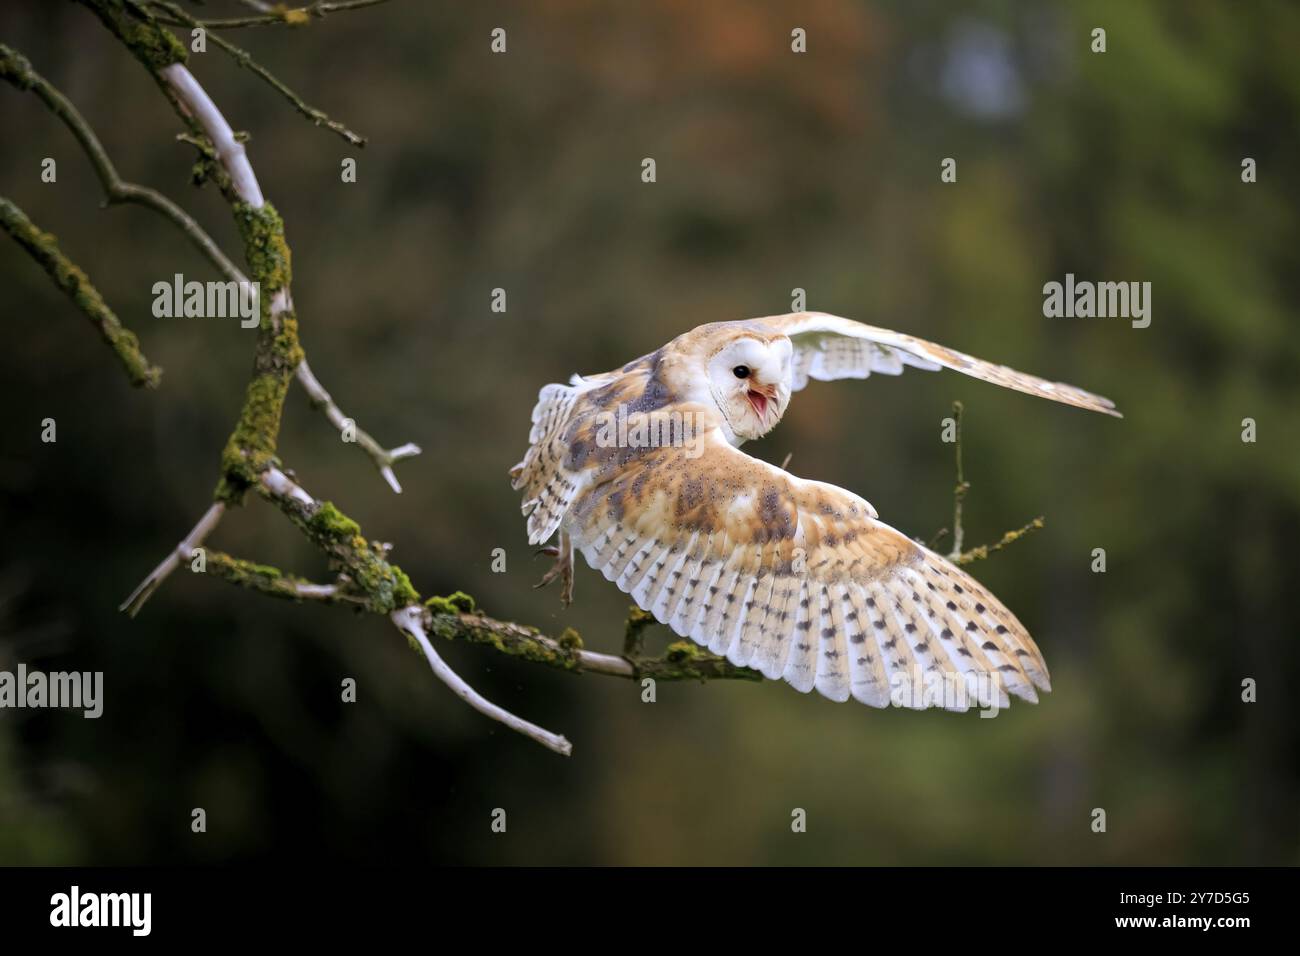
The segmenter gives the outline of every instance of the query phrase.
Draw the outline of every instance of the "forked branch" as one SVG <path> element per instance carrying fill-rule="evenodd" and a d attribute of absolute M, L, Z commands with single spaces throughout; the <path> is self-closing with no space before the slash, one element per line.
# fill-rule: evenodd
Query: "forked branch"
<path fill-rule="evenodd" d="M 954 401 L 952 407 L 953 411 L 956 478 L 953 495 L 953 546 L 947 558 L 957 565 L 964 565 L 987 558 L 989 554 L 1003 549 L 1030 532 L 1043 528 L 1046 520 L 1040 515 L 1019 529 L 1005 532 L 999 541 L 963 551 L 964 531 L 962 522 L 964 500 L 971 486 L 964 476 L 962 453 L 962 425 L 964 406 L 960 401 Z M 938 531 L 929 543 L 931 548 L 950 531 L 945 528 Z"/>

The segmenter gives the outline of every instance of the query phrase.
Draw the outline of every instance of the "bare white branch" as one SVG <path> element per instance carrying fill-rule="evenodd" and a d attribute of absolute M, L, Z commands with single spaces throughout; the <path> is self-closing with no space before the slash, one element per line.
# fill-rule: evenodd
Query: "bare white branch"
<path fill-rule="evenodd" d="M 410 605 L 392 612 L 389 618 L 400 630 L 409 635 L 419 644 L 434 674 L 472 707 L 487 716 L 567 757 L 573 748 L 568 740 L 518 717 L 482 697 L 451 669 L 436 652 L 429 641 L 423 623 L 424 609 L 419 605 Z M 261 476 L 262 486 L 274 497 L 291 499 L 301 504 L 314 508 L 318 504 L 309 493 L 277 468 L 271 466 Z M 616 659 L 603 655 L 591 655 L 605 660 L 593 660 L 593 670 L 611 666 Z M 322 586 L 299 585 L 298 591 L 303 596 L 322 596 L 302 593 L 305 588 Z M 630 667 L 626 661 L 619 661 L 625 667 Z"/>
<path fill-rule="evenodd" d="M 283 498 L 290 498 L 305 506 L 316 506 L 316 500 L 300 486 L 279 469 L 272 466 L 263 472 L 260 479 L 263 485 L 273 496 Z"/>
<path fill-rule="evenodd" d="M 177 63 L 160 69 L 159 74 L 194 118 L 202 127 L 213 144 L 218 159 L 229 175 L 236 193 L 253 208 L 260 209 L 264 204 L 264 198 L 252 167 L 247 158 L 244 145 L 237 140 L 229 124 L 203 88 L 183 64 Z"/>
<path fill-rule="evenodd" d="M 631 678 L 636 675 L 636 670 L 630 661 L 623 657 L 585 650 L 579 651 L 579 657 L 581 669 L 584 673 L 598 673 L 607 675 Z"/>
<path fill-rule="evenodd" d="M 183 64 L 176 63 L 161 69 L 159 74 L 183 106 L 200 125 L 213 143 L 218 159 L 229 174 L 233 187 L 240 198 L 255 208 L 261 208 L 265 201 L 242 143 L 238 142 L 229 124 L 203 88 Z M 189 560 L 193 549 L 203 541 L 219 521 L 225 509 L 225 503 L 215 502 L 190 533 L 127 598 L 119 608 L 134 617 L 153 592 L 179 565 L 182 560 Z M 276 291 L 271 304 L 272 318 L 291 306 L 287 288 Z"/>
<path fill-rule="evenodd" d="M 355 421 L 347 417 L 336 404 L 328 392 L 314 375 L 305 359 L 299 364 L 295 374 L 298 381 L 307 393 L 313 406 L 322 410 L 331 423 L 345 435 L 349 426 L 353 430 L 356 443 L 364 449 L 394 492 L 400 494 L 402 489 L 391 466 L 396 462 L 420 454 L 420 447 L 411 442 L 392 449 L 385 449 L 367 433 L 356 426 Z"/>
<path fill-rule="evenodd" d="M 296 582 L 295 589 L 298 598 L 324 600 L 335 596 L 338 590 L 337 585 L 325 585 L 303 582 Z"/>
<path fill-rule="evenodd" d="M 255 209 L 261 209 L 266 203 L 243 144 L 237 140 L 229 123 L 201 85 L 183 64 L 178 63 L 162 68 L 159 74 L 183 106 L 200 125 L 213 144 L 217 158 L 228 174 L 233 188 L 238 196 Z M 292 308 L 292 301 L 287 287 L 276 291 L 270 303 L 270 318 L 278 329 L 279 315 Z"/>
<path fill-rule="evenodd" d="M 423 609 L 416 604 L 395 611 L 389 616 L 399 630 L 415 639 L 420 646 L 434 674 L 472 707 L 485 715 L 565 756 L 571 755 L 572 745 L 568 740 L 520 718 L 483 698 L 450 668 L 436 652 L 429 640 L 423 625 Z"/>
<path fill-rule="evenodd" d="M 176 547 L 136 588 L 118 608 L 126 612 L 133 618 L 152 594 L 161 584 L 182 562 L 191 560 L 193 550 L 199 546 L 218 524 L 225 510 L 225 503 L 217 502 L 212 505 L 189 533 Z"/>

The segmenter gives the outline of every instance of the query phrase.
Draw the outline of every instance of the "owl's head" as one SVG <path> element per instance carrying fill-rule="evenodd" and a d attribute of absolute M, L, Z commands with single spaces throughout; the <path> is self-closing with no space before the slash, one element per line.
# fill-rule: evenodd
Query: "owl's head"
<path fill-rule="evenodd" d="M 792 344 L 786 336 L 755 335 L 743 332 L 727 337 L 708 355 L 706 369 L 710 392 L 721 413 L 738 440 L 751 440 L 766 434 L 779 422 L 790 401 L 792 374 Z"/>

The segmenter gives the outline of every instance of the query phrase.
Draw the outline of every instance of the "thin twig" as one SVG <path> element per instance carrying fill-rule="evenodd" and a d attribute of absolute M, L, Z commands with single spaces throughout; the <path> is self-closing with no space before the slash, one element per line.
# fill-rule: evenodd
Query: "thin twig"
<path fill-rule="evenodd" d="M 317 2 L 298 7 L 290 7 L 260 3 L 245 3 L 252 8 L 263 11 L 264 15 L 221 19 L 204 19 L 197 22 L 206 29 L 226 29 L 259 26 L 305 26 L 315 19 L 323 19 L 331 13 L 340 12 L 377 5 L 388 0 L 340 0 L 340 2 Z M 160 22 L 175 26 L 187 25 L 184 21 L 166 16 L 158 17 Z"/>
<path fill-rule="evenodd" d="M 338 584 L 318 584 L 283 572 L 276 568 L 237 558 L 226 553 L 212 549 L 205 549 L 205 571 L 233 584 L 250 589 L 269 596 L 298 601 L 313 600 L 328 603 L 357 604 L 365 601 L 349 594 L 346 588 Z"/>
<path fill-rule="evenodd" d="M 349 427 L 353 433 L 353 441 L 366 451 L 385 480 L 396 494 L 403 491 L 391 466 L 398 461 L 421 454 L 420 447 L 410 442 L 392 449 L 385 449 L 365 431 L 359 428 L 353 420 L 344 415 L 332 398 L 312 372 L 305 358 L 299 364 L 295 374 L 298 381 L 307 393 L 314 408 L 321 409 L 332 424 L 347 438 Z"/>
<path fill-rule="evenodd" d="M 1019 529 L 1006 532 L 998 542 L 990 545 L 982 545 L 963 552 L 962 545 L 964 534 L 962 523 L 962 512 L 964 500 L 971 484 L 964 479 L 962 456 L 962 418 L 964 409 L 961 401 L 955 401 L 953 405 L 956 446 L 955 456 L 957 481 L 954 490 L 954 537 L 953 548 L 946 558 L 959 566 L 986 558 L 989 554 L 1003 549 L 1027 534 L 1044 526 L 1044 519 L 1041 515 Z M 947 528 L 941 528 L 927 545 L 932 550 L 937 542 L 950 532 Z"/>
<path fill-rule="evenodd" d="M 629 615 L 625 623 L 624 633 L 623 656 L 630 660 L 640 657 L 642 653 L 645 629 L 656 622 L 652 614 L 634 605 L 629 608 Z"/>
<path fill-rule="evenodd" d="M 214 502 L 186 537 L 179 543 L 120 605 L 118 610 L 127 612 L 133 619 L 151 595 L 171 573 L 175 571 L 181 562 L 191 560 L 193 550 L 199 546 L 218 524 L 225 510 L 224 502 Z"/>
<path fill-rule="evenodd" d="M 226 278 L 241 283 L 246 281 L 240 271 L 196 221 L 171 199 L 153 189 L 123 180 L 120 176 L 93 129 L 76 108 L 62 93 L 32 68 L 30 63 L 23 55 L 0 43 L 0 76 L 20 89 L 34 92 L 70 130 L 83 148 L 104 188 L 107 204 L 135 203 L 155 210 L 179 226 L 203 255 L 209 259 Z"/>
<path fill-rule="evenodd" d="M 318 126 L 324 126 L 354 145 L 364 147 L 366 138 L 356 133 L 343 124 L 331 118 L 324 112 L 307 104 L 291 89 L 255 60 L 250 53 L 231 43 L 215 32 L 209 35 L 217 45 L 231 56 L 237 64 L 248 69 L 281 94 L 298 112 Z M 168 0 L 150 0 L 151 6 L 168 12 L 188 25 L 202 28 L 202 23 Z"/>
<path fill-rule="evenodd" d="M 137 335 L 124 327 L 85 273 L 61 251 L 54 236 L 39 229 L 20 208 L 4 197 L 0 197 L 0 227 L 17 241 L 47 273 L 58 288 L 67 294 L 98 330 L 103 339 L 115 353 L 127 374 L 132 385 L 155 388 L 163 371 L 149 362 L 140 349 Z"/>
<path fill-rule="evenodd" d="M 964 407 L 960 401 L 954 401 L 952 406 L 955 420 L 955 439 L 956 485 L 954 489 L 953 546 L 948 556 L 950 560 L 957 560 L 962 553 L 964 530 L 962 523 L 962 512 L 965 495 L 969 489 L 969 485 L 964 478 L 962 458 L 962 419 Z"/>
<path fill-rule="evenodd" d="M 435 675 L 445 683 L 474 709 L 562 755 L 569 756 L 573 747 L 568 740 L 527 721 L 486 700 L 453 671 L 437 653 L 428 639 L 423 622 L 424 610 L 418 606 L 409 606 L 393 611 L 390 618 L 400 631 L 416 641 Z"/>
<path fill-rule="evenodd" d="M 999 541 L 991 545 L 982 545 L 964 552 L 953 560 L 957 565 L 963 565 L 986 558 L 992 553 L 1003 549 L 1030 532 L 1043 528 L 1045 524 L 1044 516 L 1038 516 L 1029 523 L 1018 529 L 1006 532 Z"/>

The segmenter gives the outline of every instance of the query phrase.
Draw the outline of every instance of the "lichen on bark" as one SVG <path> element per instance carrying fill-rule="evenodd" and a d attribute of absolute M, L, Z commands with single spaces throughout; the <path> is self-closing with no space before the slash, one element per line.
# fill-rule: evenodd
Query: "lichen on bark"
<path fill-rule="evenodd" d="M 259 486 L 321 552 L 325 554 L 334 570 L 340 573 L 341 587 L 368 609 L 380 614 L 388 614 L 399 608 L 420 603 L 420 596 L 407 575 L 401 568 L 387 560 L 387 546 L 366 539 L 357 523 L 328 501 L 314 502 L 311 506 L 292 498 L 277 497 Z"/>
<path fill-rule="evenodd" d="M 304 580 L 284 573 L 278 568 L 243 559 L 239 559 L 223 552 L 207 549 L 205 556 L 205 571 L 231 583 L 270 595 L 292 600 L 302 600 L 297 590 L 297 585 L 309 583 Z"/>
<path fill-rule="evenodd" d="M 270 202 L 257 209 L 242 201 L 233 205 L 234 218 L 242 240 L 250 278 L 259 288 L 260 317 L 253 374 L 246 388 L 241 414 L 223 450 L 220 479 L 214 497 L 231 504 L 240 504 L 261 473 L 274 463 L 284 402 L 295 371 L 304 356 L 297 334 L 297 318 L 290 306 L 275 312 L 273 307 L 277 294 L 287 295 L 292 276 L 290 249 L 285 239 L 283 222 Z"/>
<path fill-rule="evenodd" d="M 575 672 L 581 672 L 581 640 L 555 640 L 541 633 L 538 629 L 528 626 L 495 620 L 478 614 L 444 610 L 448 606 L 455 607 L 446 598 L 438 602 L 448 601 L 445 605 L 431 601 L 427 627 L 430 632 L 448 640 L 464 640 L 490 646 L 504 654 L 524 660 Z"/>
<path fill-rule="evenodd" d="M 162 370 L 150 364 L 141 351 L 137 336 L 123 325 L 85 273 L 60 250 L 55 236 L 40 229 L 10 200 L 0 196 L 0 226 L 15 239 L 49 275 L 57 287 L 63 291 L 90 320 L 125 369 L 132 386 L 153 388 L 159 384 Z"/>
<path fill-rule="evenodd" d="M 144 6 L 131 0 L 78 0 L 97 15 L 109 30 L 125 43 L 138 59 L 151 70 L 156 71 L 176 63 L 186 63 L 187 51 L 171 32 L 163 28 Z"/>

